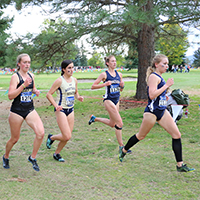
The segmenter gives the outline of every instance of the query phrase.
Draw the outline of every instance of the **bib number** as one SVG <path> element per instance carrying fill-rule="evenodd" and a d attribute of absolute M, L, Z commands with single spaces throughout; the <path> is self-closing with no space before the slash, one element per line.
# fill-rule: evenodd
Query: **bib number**
<path fill-rule="evenodd" d="M 165 106 L 167 106 L 167 102 L 166 97 L 164 98 L 165 97 L 161 97 L 159 101 L 159 105 L 160 107 Z"/>
<path fill-rule="evenodd" d="M 72 107 L 74 104 L 74 100 L 75 102 L 74 96 L 70 96 L 72 97 L 66 97 L 66 104 L 68 107 Z"/>
<path fill-rule="evenodd" d="M 32 92 L 30 91 L 28 92 L 22 92 L 20 98 L 21 103 L 28 103 L 32 101 Z"/>
<path fill-rule="evenodd" d="M 110 86 L 110 93 L 113 94 L 120 92 L 120 88 L 118 84 L 116 84 L 118 85 L 114 84 Z"/>

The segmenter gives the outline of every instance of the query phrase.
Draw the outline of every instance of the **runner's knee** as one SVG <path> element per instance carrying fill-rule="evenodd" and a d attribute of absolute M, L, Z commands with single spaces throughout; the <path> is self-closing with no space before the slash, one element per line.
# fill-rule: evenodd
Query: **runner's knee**
<path fill-rule="evenodd" d="M 122 127 L 118 127 L 116 124 L 115 127 L 117 130 L 122 130 Z"/>

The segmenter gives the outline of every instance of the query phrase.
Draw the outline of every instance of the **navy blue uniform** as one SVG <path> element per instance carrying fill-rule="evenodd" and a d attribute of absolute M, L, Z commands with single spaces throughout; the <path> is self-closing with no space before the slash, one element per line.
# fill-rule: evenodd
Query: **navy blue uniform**
<path fill-rule="evenodd" d="M 21 116 L 25 119 L 28 114 L 35 109 L 34 108 L 32 97 L 33 83 L 33 79 L 29 72 L 28 74 L 32 79 L 32 81 L 30 85 L 23 89 L 23 91 L 16 97 L 12 103 L 12 105 L 10 111 L 15 113 Z M 17 74 L 19 78 L 19 85 L 18 83 L 17 88 L 21 86 L 24 82 L 24 81 L 19 73 L 17 71 Z"/>
<path fill-rule="evenodd" d="M 105 90 L 104 101 L 107 100 L 111 100 L 115 105 L 119 102 L 120 94 L 120 77 L 117 71 L 115 70 L 116 75 L 115 77 L 111 76 L 109 72 L 107 71 L 105 71 L 107 76 L 106 80 L 104 82 L 110 81 L 113 83 L 109 86 L 105 86 Z"/>
<path fill-rule="evenodd" d="M 147 107 L 146 107 L 144 112 L 149 112 L 155 115 L 156 115 L 157 119 L 157 121 L 161 119 L 164 114 L 165 110 L 167 106 L 166 94 L 166 90 L 154 99 L 152 101 L 149 97 L 149 87 L 147 87 L 148 103 Z M 164 79 L 161 76 L 154 72 L 153 74 L 157 75 L 161 80 L 162 81 L 158 84 L 157 89 L 159 89 L 165 85 L 166 84 Z"/>

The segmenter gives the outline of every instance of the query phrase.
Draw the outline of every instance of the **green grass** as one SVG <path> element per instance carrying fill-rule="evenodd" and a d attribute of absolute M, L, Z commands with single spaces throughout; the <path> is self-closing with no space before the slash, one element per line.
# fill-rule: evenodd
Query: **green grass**
<path fill-rule="evenodd" d="M 60 73 L 53 73 L 49 74 L 35 74 L 35 79 L 36 87 L 40 89 L 49 89 L 55 80 L 59 77 L 60 77 Z M 73 76 L 77 78 L 78 79 L 95 79 L 104 71 L 95 71 L 93 72 L 74 72 Z M 3 90 L 7 90 L 9 86 L 10 80 L 10 79 L 12 75 L 0 75 L 0 81 L 1 79 L 0 86 L 0 90 L 5 89 Z M 123 77 L 131 77 L 136 78 L 137 76 L 137 72 L 136 70 L 133 70 L 129 71 L 119 71 L 123 73 Z"/>
<path fill-rule="evenodd" d="M 45 98 L 45 92 L 42 92 L 40 97 L 34 99 L 37 111 L 41 117 L 45 128 L 45 137 L 37 156 L 38 163 L 41 171 L 39 173 L 34 171 L 31 165 L 27 160 L 32 150 L 34 135 L 33 131 L 24 122 L 22 126 L 20 140 L 13 148 L 10 155 L 10 169 L 8 170 L 1 168 L 0 179 L 0 199 L 3 200 L 39 199 L 44 200 L 65 199 L 69 200 L 73 199 L 84 200 L 116 200 L 121 199 L 128 200 L 133 199 L 139 200 L 143 199 L 147 200 L 168 199 L 175 200 L 200 199 L 200 193 L 199 189 L 200 179 L 200 155 L 199 151 L 200 143 L 200 129 L 199 125 L 200 117 L 200 110 L 198 105 L 200 101 L 199 87 L 196 87 L 194 95 L 190 95 L 190 101 L 188 118 L 183 117 L 177 124 L 182 134 L 183 156 L 184 162 L 197 169 L 194 173 L 178 173 L 176 170 L 176 164 L 171 145 L 171 137 L 157 123 L 145 139 L 132 148 L 133 154 L 125 156 L 123 164 L 118 161 L 118 145 L 113 129 L 101 123 L 95 123 L 90 126 L 88 124 L 89 116 L 92 114 L 102 117 L 109 117 L 103 106 L 101 98 L 104 93 L 104 90 L 91 91 L 86 89 L 90 88 L 92 83 L 82 83 L 77 86 L 79 86 L 79 93 L 85 97 L 84 102 L 75 101 L 75 124 L 71 139 L 61 152 L 61 154 L 66 161 L 65 163 L 59 163 L 54 160 L 52 156 L 58 143 L 57 141 L 52 145 L 52 149 L 48 150 L 45 145 L 47 135 L 51 133 L 55 134 L 60 132 L 53 112 L 53 108 Z M 123 119 L 123 140 L 125 144 L 131 136 L 138 131 L 141 123 L 144 107 L 137 107 L 139 108 L 120 109 L 120 113 Z M 185 91 L 189 91 L 199 84 L 199 79 L 200 71 L 193 71 L 188 74 L 165 74 L 165 80 L 169 77 L 173 77 L 175 81 L 174 88 L 180 88 Z M 5 149 L 5 145 L 10 136 L 8 120 L 9 109 L 7 107 L 8 101 L 4 92 L 1 96 L 1 109 L 4 109 L 0 116 L 1 129 L 0 132 L 0 155 L 3 156 Z M 37 76 L 36 84 L 44 82 L 49 86 L 60 74 L 49 75 L 49 79 L 41 74 Z M 126 82 L 126 87 L 121 96 L 133 96 L 135 91 L 136 82 Z M 41 89 L 49 89 L 46 85 Z M 3 85 L 7 86 L 7 80 Z"/>
<path fill-rule="evenodd" d="M 168 77 L 169 78 L 173 77 L 174 79 L 174 86 L 173 84 L 172 88 L 184 88 L 186 90 L 199 90 L 200 88 L 200 70 L 194 69 L 189 73 L 167 73 L 163 74 L 163 78 L 164 77 L 166 81 Z"/>

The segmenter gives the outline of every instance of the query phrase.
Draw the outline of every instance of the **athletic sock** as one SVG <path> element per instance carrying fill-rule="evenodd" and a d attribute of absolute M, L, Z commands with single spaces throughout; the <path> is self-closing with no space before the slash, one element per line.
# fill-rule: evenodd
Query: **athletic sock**
<path fill-rule="evenodd" d="M 36 159 L 31 157 L 33 156 L 30 156 L 31 161 L 32 160 L 34 160 Z"/>
<path fill-rule="evenodd" d="M 138 142 L 139 142 L 138 137 L 137 139 L 136 134 L 132 136 L 128 141 L 124 148 L 126 151 L 128 150 Z"/>
<path fill-rule="evenodd" d="M 181 162 L 182 160 L 182 147 L 181 138 L 177 139 L 173 139 L 172 137 L 172 148 L 174 152 L 175 156 L 177 162 Z"/>

